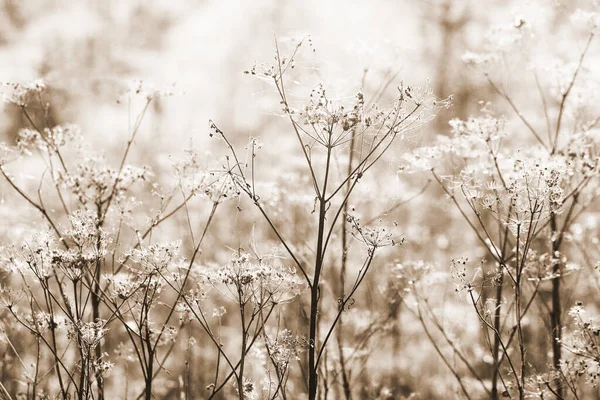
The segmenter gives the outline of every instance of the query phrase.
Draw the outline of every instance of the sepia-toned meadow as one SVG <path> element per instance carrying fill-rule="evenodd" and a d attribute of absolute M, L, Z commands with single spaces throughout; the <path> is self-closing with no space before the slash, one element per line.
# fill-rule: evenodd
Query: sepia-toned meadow
<path fill-rule="evenodd" d="M 598 399 L 600 374 L 600 90 L 599 5 L 593 1 L 401 0 L 353 1 L 104 1 L 0 1 L 0 93 L 4 101 L 0 119 L 0 399 L 240 399 L 381 399 Z"/>

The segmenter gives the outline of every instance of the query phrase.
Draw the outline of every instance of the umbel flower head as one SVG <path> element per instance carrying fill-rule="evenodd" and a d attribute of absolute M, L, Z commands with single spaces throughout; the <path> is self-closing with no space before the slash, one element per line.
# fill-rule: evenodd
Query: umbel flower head
<path fill-rule="evenodd" d="M 350 213 L 346 213 L 346 221 L 351 224 L 352 230 L 352 235 L 358 240 L 364 243 L 368 247 L 370 251 L 383 247 L 392 246 L 403 243 L 403 238 L 399 239 L 395 237 L 392 230 L 388 228 L 380 226 L 376 227 L 365 227 L 360 224 L 360 219 Z"/>
<path fill-rule="evenodd" d="M 98 155 L 88 154 L 84 154 L 82 162 L 72 171 L 68 172 L 62 171 L 58 173 L 57 180 L 75 195 L 76 195 L 82 204 L 93 203 L 91 204 L 104 203 L 112 196 L 121 197 L 135 182 L 147 181 L 151 175 L 151 170 L 147 167 L 137 167 L 129 165 L 125 165 L 119 170 L 109 167 L 105 159 Z"/>
<path fill-rule="evenodd" d="M 106 320 L 99 319 L 94 322 L 90 322 L 78 321 L 70 326 L 68 333 L 68 337 L 82 347 L 83 350 L 87 352 L 91 351 L 98 346 L 108 330 L 106 326 Z"/>
<path fill-rule="evenodd" d="M 46 152 L 55 152 L 68 143 L 75 140 L 81 136 L 81 130 L 75 125 L 67 124 L 65 125 L 57 125 L 51 128 L 45 128 L 40 132 L 34 129 L 25 128 L 20 131 L 17 138 L 17 148 L 23 153 L 30 153 L 32 148 L 33 147 Z"/>
<path fill-rule="evenodd" d="M 252 301 L 261 306 L 267 303 L 280 303 L 289 301 L 305 289 L 305 282 L 297 276 L 294 270 L 288 269 L 279 264 L 275 263 L 273 259 L 252 259 L 249 254 L 241 252 L 234 255 L 226 265 L 205 274 L 205 279 L 216 288 L 223 287 L 227 289 L 223 293 L 235 301 L 244 303 Z"/>
<path fill-rule="evenodd" d="M 265 334 L 265 346 L 267 346 L 269 354 L 274 364 L 278 369 L 280 374 L 284 374 L 291 363 L 299 361 L 302 354 L 308 346 L 308 341 L 303 337 L 298 335 L 294 335 L 292 331 L 288 329 L 285 329 L 273 335 Z"/>
<path fill-rule="evenodd" d="M 135 268 L 136 273 L 146 275 L 165 274 L 171 270 L 179 266 L 181 259 L 179 255 L 179 250 L 181 245 L 181 241 L 166 243 L 159 243 L 153 244 L 137 249 L 133 249 L 130 254 L 130 259 L 139 268 Z"/>
<path fill-rule="evenodd" d="M 3 97 L 5 102 L 11 104 L 21 107 L 26 107 L 31 103 L 35 103 L 39 101 L 39 96 L 46 91 L 47 87 L 46 83 L 41 79 L 37 79 L 32 81 L 23 83 L 3 83 L 3 87 L 7 90 L 3 90 Z"/>

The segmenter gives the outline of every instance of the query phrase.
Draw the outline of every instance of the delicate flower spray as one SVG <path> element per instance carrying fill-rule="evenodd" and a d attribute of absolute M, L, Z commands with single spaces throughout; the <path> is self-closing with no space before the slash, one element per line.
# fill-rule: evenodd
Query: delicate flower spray
<path fill-rule="evenodd" d="M 458 292 L 469 299 L 489 339 L 488 349 L 492 365 L 491 386 L 483 385 L 490 398 L 508 397 L 517 399 L 578 396 L 577 385 L 570 376 L 571 357 L 565 353 L 563 309 L 566 293 L 562 286 L 568 275 L 577 270 L 569 260 L 570 230 L 574 223 L 595 201 L 598 191 L 599 160 L 594 130 L 597 123 L 597 115 L 591 113 L 584 100 L 585 85 L 595 85 L 586 64 L 597 29 L 595 17 L 577 11 L 573 17 L 588 20 L 579 51 L 572 64 L 559 66 L 560 62 L 542 65 L 531 60 L 533 46 L 544 47 L 544 25 L 532 23 L 520 16 L 517 23 L 493 28 L 488 37 L 486 50 L 483 54 L 468 53 L 463 60 L 481 73 L 512 113 L 513 121 L 495 114 L 490 104 L 482 103 L 481 115 L 451 122 L 451 134 L 440 138 L 434 146 L 422 147 L 404 156 L 403 172 L 428 171 L 473 232 L 492 263 L 483 262 L 472 279 L 463 265 L 465 260 L 451 262 Z M 543 319 L 548 322 L 547 331 L 551 348 L 547 372 L 538 372 L 528 359 L 526 325 L 538 301 L 544 304 Z M 540 99 L 539 118 L 518 106 L 518 101 L 511 93 L 502 72 L 516 65 L 525 65 L 531 79 L 533 91 Z M 464 395 L 469 396 L 469 390 L 455 373 Z M 549 301 L 539 299 L 550 292 Z"/>

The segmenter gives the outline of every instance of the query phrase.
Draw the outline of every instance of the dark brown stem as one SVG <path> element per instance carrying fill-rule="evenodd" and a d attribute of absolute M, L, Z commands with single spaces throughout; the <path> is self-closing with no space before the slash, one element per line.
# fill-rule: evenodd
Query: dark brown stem
<path fill-rule="evenodd" d="M 309 327 L 309 400 L 316 400 L 317 387 L 318 381 L 318 367 L 316 362 L 317 342 L 318 308 L 320 291 L 319 284 L 321 271 L 324 259 L 323 248 L 325 230 L 327 203 L 324 197 L 326 190 L 327 177 L 326 176 L 322 196 L 319 200 L 319 215 L 317 241 L 317 251 L 315 265 L 315 270 L 311 288 L 311 295 Z M 331 152 L 329 148 L 328 155 L 327 166 L 329 163 Z"/>
<path fill-rule="evenodd" d="M 551 321 L 552 339 L 553 361 L 553 366 L 556 371 L 560 369 L 561 354 L 562 350 L 561 343 L 562 332 L 561 313 L 561 305 L 560 290 L 561 276 L 560 261 L 555 256 L 560 247 L 560 242 L 555 236 L 558 230 L 557 223 L 557 216 L 553 212 L 550 219 L 551 234 L 551 256 L 554 261 L 552 268 L 553 269 L 552 290 L 552 302 Z M 563 396 L 563 388 L 560 380 L 558 377 L 555 382 L 557 399 Z"/>
<path fill-rule="evenodd" d="M 346 363 L 345 356 L 343 350 L 343 337 L 342 333 L 343 317 L 341 314 L 338 323 L 337 331 L 338 353 L 342 378 L 342 382 L 344 394 L 346 400 L 352 400 L 351 391 Z M 340 283 L 340 288 L 339 299 L 344 300 L 345 296 L 345 282 L 348 254 L 348 242 L 347 221 L 344 217 L 342 220 L 342 230 L 341 234 L 342 248 L 341 263 L 339 275 Z M 351 137 L 347 170 L 347 176 L 352 173 L 354 155 L 356 140 L 356 135 L 353 134 Z M 345 201 L 343 205 L 343 215 L 347 214 L 349 205 L 348 201 Z M 346 191 L 349 195 L 351 185 L 349 180 L 346 185 Z"/>

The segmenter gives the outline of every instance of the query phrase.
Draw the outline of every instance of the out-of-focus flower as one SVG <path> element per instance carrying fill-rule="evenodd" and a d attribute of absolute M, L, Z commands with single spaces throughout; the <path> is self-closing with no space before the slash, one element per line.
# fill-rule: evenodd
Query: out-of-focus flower
<path fill-rule="evenodd" d="M 39 79 L 24 83 L 2 83 L 8 89 L 8 93 L 3 93 L 4 101 L 20 107 L 25 107 L 32 103 L 36 103 L 39 102 L 39 97 L 47 88 L 46 84 L 42 79 Z"/>

